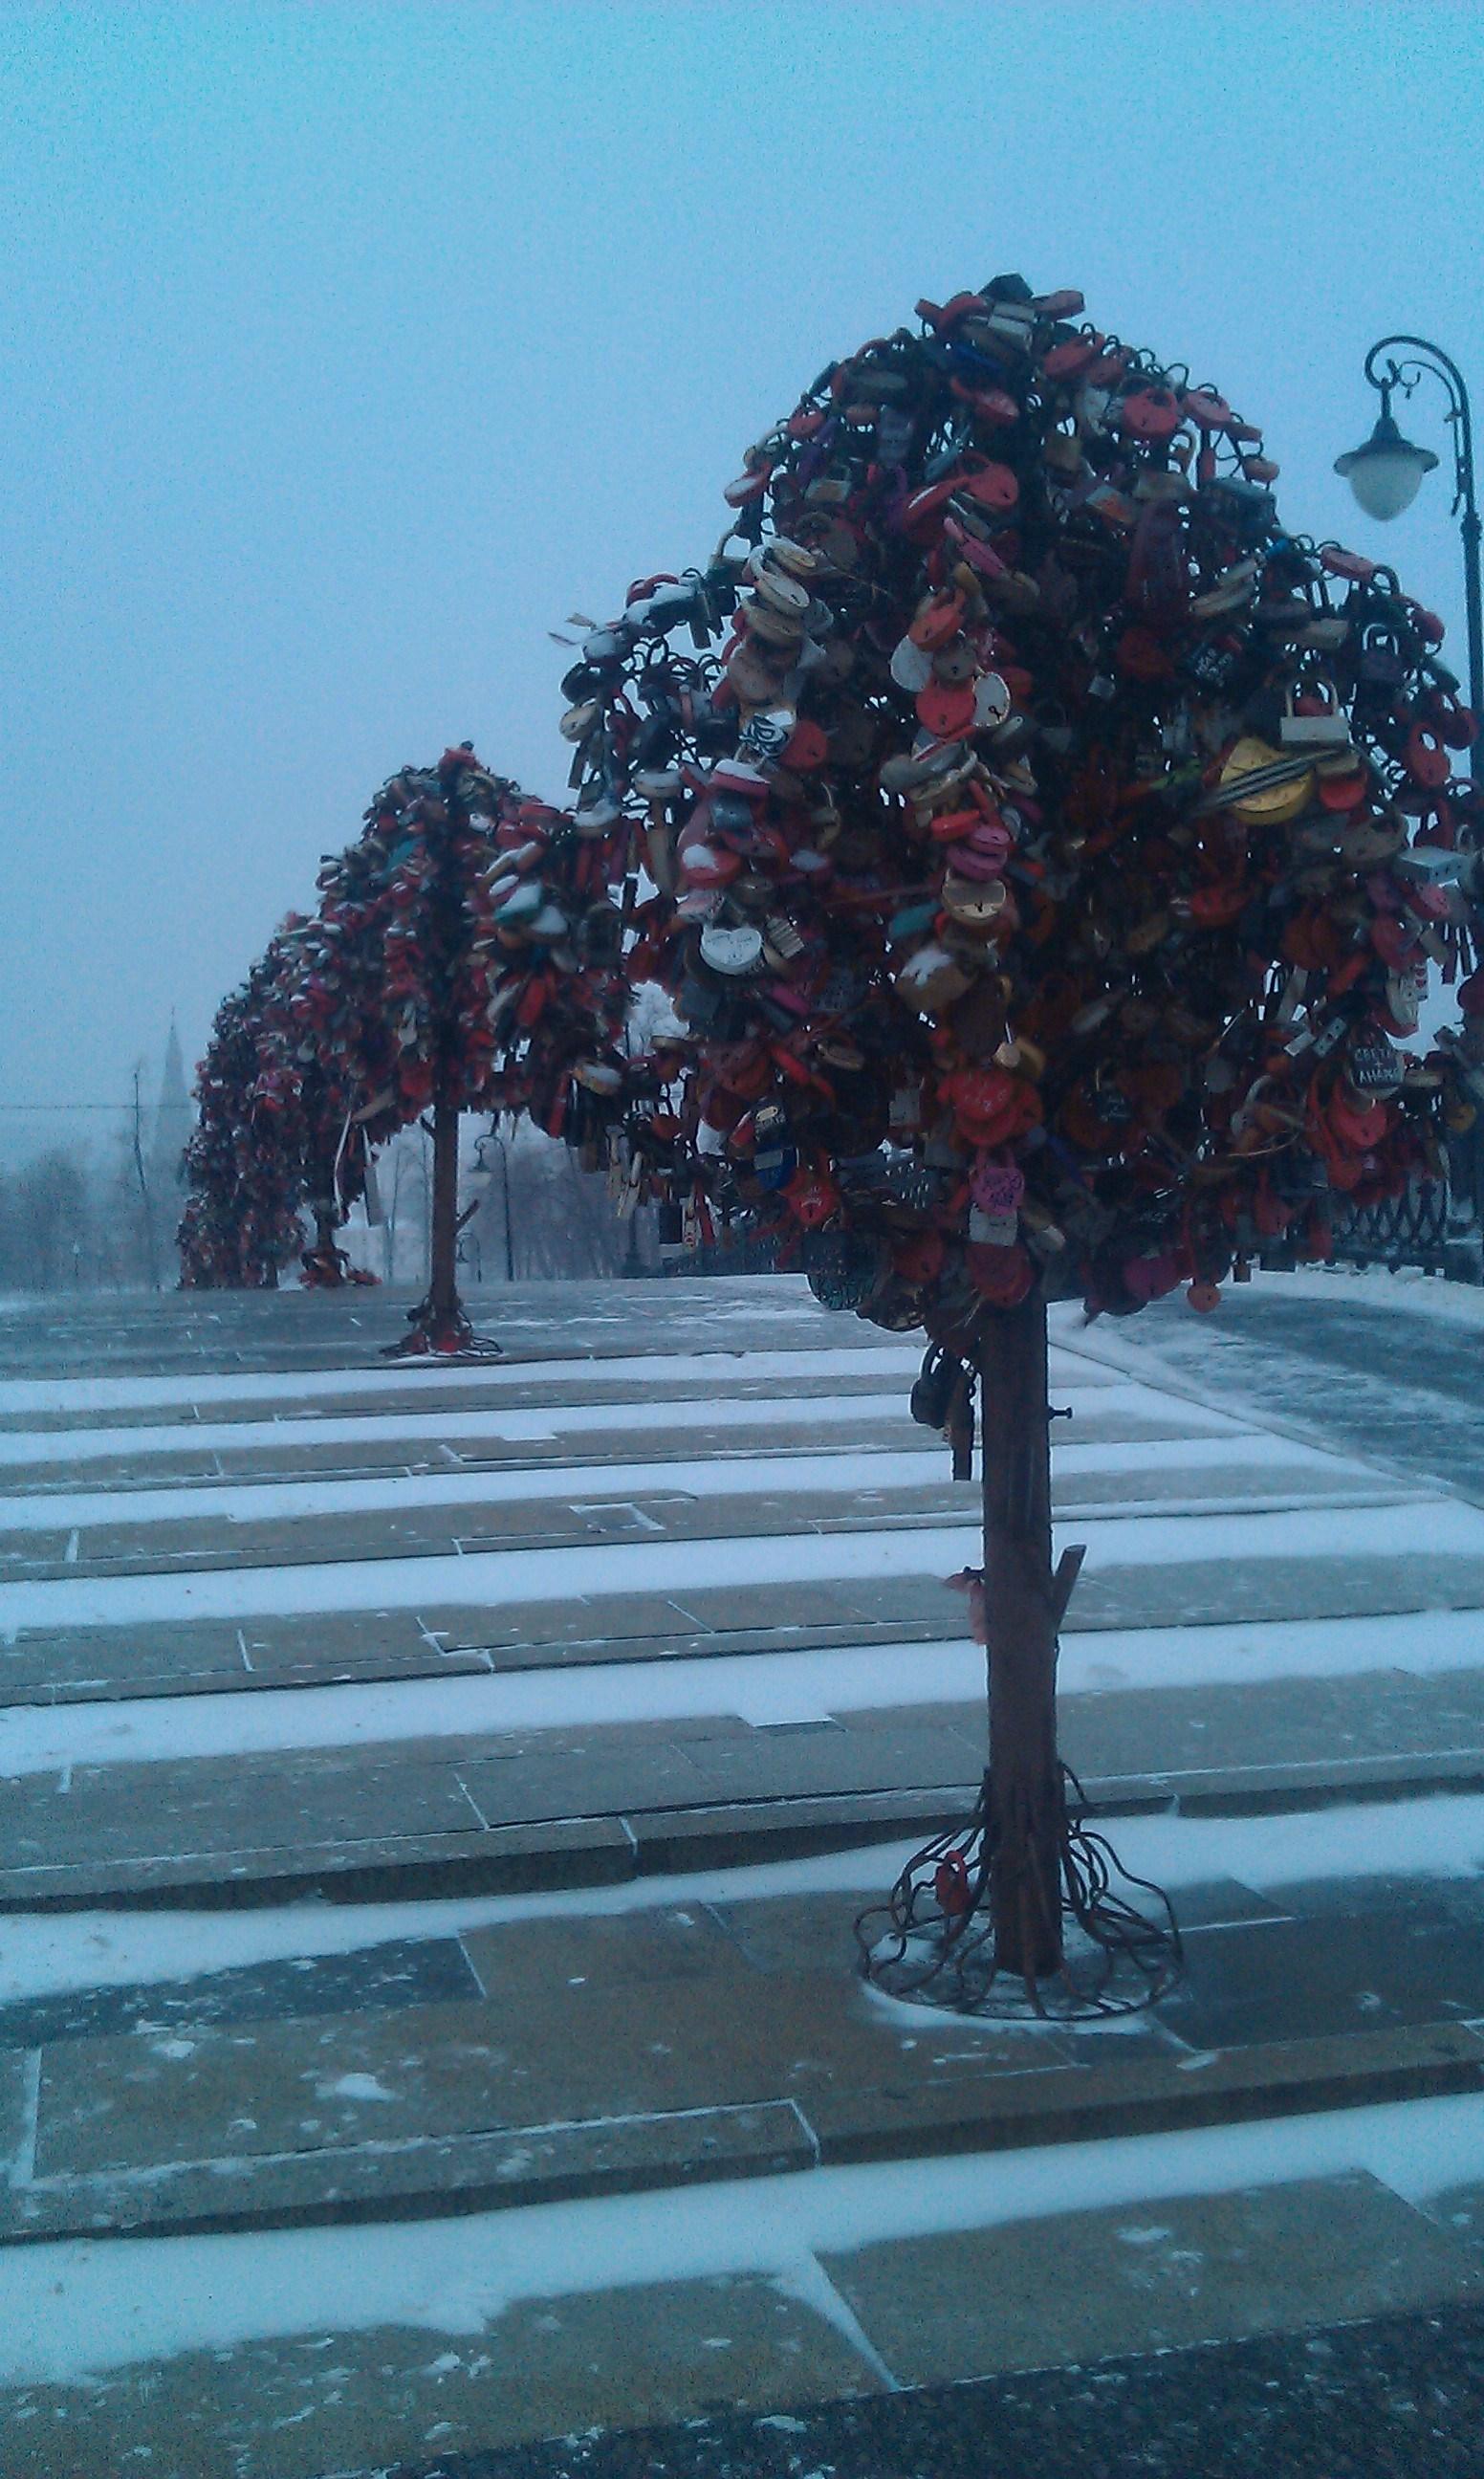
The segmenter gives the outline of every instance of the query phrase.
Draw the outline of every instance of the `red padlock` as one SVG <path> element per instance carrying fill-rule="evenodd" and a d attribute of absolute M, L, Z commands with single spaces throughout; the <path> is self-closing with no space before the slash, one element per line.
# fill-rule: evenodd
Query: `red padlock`
<path fill-rule="evenodd" d="M 801 1166 L 781 1192 L 796 1220 L 806 1229 L 820 1228 L 841 1210 L 842 1200 L 839 1189 L 827 1171 Z"/>
<path fill-rule="evenodd" d="M 934 652 L 944 646 L 959 632 L 966 607 L 964 596 L 956 590 L 944 590 L 934 595 L 910 624 L 908 633 L 912 643 L 924 651 Z"/>
<path fill-rule="evenodd" d="M 1044 377 L 1053 382 L 1073 380 L 1084 376 L 1102 353 L 1105 339 L 1098 331 L 1088 328 L 1079 335 L 1052 346 L 1045 355 L 1041 366 Z"/>
<path fill-rule="evenodd" d="M 975 386 L 956 377 L 951 383 L 953 394 L 970 406 L 978 419 L 993 427 L 1011 427 L 1021 419 L 1021 409 L 1014 398 L 1002 390 L 991 387 Z"/>
<path fill-rule="evenodd" d="M 892 1258 L 894 1271 L 906 1282 L 914 1287 L 933 1282 L 942 1270 L 945 1255 L 944 1241 L 936 1231 L 929 1230 L 899 1239 L 893 1243 Z"/>
<path fill-rule="evenodd" d="M 825 764 L 829 754 L 829 735 L 818 723 L 807 717 L 800 717 L 783 751 L 781 762 L 785 768 L 798 773 L 811 773 Z"/>
<path fill-rule="evenodd" d="M 1018 1306 L 1028 1295 L 1036 1280 L 1036 1268 L 1026 1249 L 1018 1241 L 1008 1246 L 971 1242 L 964 1248 L 964 1265 L 973 1286 L 992 1306 L 1009 1309 Z"/>
<path fill-rule="evenodd" d="M 1017 505 L 1020 494 L 1018 478 L 1007 465 L 987 461 L 961 476 L 958 487 L 979 506 L 992 513 L 1006 513 Z"/>
<path fill-rule="evenodd" d="M 1123 398 L 1119 408 L 1120 425 L 1130 436 L 1145 442 L 1162 443 L 1173 437 L 1180 428 L 1185 418 L 1181 403 L 1172 390 L 1160 384 L 1133 391 Z"/>
<path fill-rule="evenodd" d="M 975 690 L 972 682 L 953 683 L 934 681 L 915 698 L 915 710 L 922 727 L 939 740 L 956 739 L 973 730 L 975 719 Z"/>
<path fill-rule="evenodd" d="M 1183 399 L 1183 410 L 1202 431 L 1211 432 L 1224 430 L 1230 427 L 1234 419 L 1231 407 L 1212 387 L 1201 387 L 1186 391 Z"/>
<path fill-rule="evenodd" d="M 1377 573 L 1376 564 L 1361 554 L 1354 552 L 1335 542 L 1320 546 L 1318 555 L 1321 567 L 1329 574 L 1344 581 L 1366 586 L 1371 583 Z"/>

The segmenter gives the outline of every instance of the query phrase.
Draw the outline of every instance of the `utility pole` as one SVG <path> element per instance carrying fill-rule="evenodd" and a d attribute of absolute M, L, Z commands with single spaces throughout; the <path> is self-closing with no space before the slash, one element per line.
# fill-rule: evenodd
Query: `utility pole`
<path fill-rule="evenodd" d="M 133 1073 L 132 1150 L 141 1203 L 147 1278 L 150 1289 L 157 1292 L 162 1289 L 153 1204 L 143 1158 L 141 1085 L 141 1067 L 137 1063 Z"/>

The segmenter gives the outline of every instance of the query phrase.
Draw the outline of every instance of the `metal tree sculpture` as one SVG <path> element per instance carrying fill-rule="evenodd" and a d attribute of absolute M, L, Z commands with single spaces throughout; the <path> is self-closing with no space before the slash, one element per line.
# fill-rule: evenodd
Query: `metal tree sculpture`
<path fill-rule="evenodd" d="M 292 923 L 270 944 L 243 985 L 222 1002 L 195 1079 L 196 1124 L 186 1150 L 187 1195 L 177 1235 L 183 1289 L 272 1287 L 302 1242 L 297 1211 L 303 1189 L 302 1140 L 275 1060 L 267 1022 L 293 977 Z"/>
<path fill-rule="evenodd" d="M 396 1352 L 447 1355 L 498 1348 L 474 1337 L 456 1290 L 459 1116 L 465 1110 L 534 1110 L 550 1131 L 582 1144 L 623 1081 L 616 1047 L 628 997 L 620 963 L 622 919 L 606 889 L 613 857 L 603 838 L 577 833 L 574 820 L 487 773 L 468 747 L 448 751 L 436 769 L 402 768 L 375 796 L 357 842 L 320 864 L 319 910 L 313 920 L 293 916 L 243 990 L 220 1011 L 232 1041 L 201 1086 L 204 1118 L 192 1151 L 203 1202 L 188 1211 L 188 1279 L 202 1279 L 209 1260 L 239 1280 L 249 1198 L 243 1166 L 270 1167 L 280 1194 L 279 1264 L 292 1253 L 300 1201 L 314 1212 L 318 1236 L 305 1266 L 331 1281 L 344 1269 L 334 1232 L 365 1187 L 374 1147 L 430 1112 L 433 1158 L 429 1288 Z"/>
<path fill-rule="evenodd" d="M 627 994 L 618 966 L 620 916 L 606 897 L 607 850 L 577 836 L 572 819 L 486 772 L 467 746 L 448 751 L 435 770 L 403 769 L 377 794 L 360 842 L 322 874 L 321 924 L 334 942 L 334 962 L 323 969 L 322 1049 L 346 1069 L 361 1099 L 354 1119 L 371 1145 L 430 1112 L 433 1148 L 430 1283 L 397 1352 L 450 1354 L 496 1348 L 474 1337 L 457 1291 L 459 1119 L 464 1111 L 520 1109 L 547 1078 L 560 1086 L 572 1060 L 601 1073 L 597 1054 L 614 1037 Z"/>
<path fill-rule="evenodd" d="M 1471 961 L 1461 876 L 1479 812 L 1450 764 L 1474 728 L 1436 653 L 1442 626 L 1372 563 L 1280 527 L 1260 435 L 1209 386 L 1083 323 L 1080 294 L 1037 295 L 1014 277 L 958 297 L 825 371 L 728 489 L 732 527 L 705 571 L 643 581 L 566 679 L 582 815 L 627 814 L 654 892 L 635 909 L 630 973 L 663 982 L 690 1034 L 661 1110 L 632 1109 L 624 1140 L 641 1180 L 678 1204 L 695 1229 L 740 1211 L 832 1304 L 933 1340 L 913 1409 L 950 1433 L 965 1470 L 977 1389 L 985 1453 L 983 1624 L 988 1648 L 989 1765 L 973 1827 L 928 1852 L 899 1885 L 868 1966 L 893 1987 L 932 1982 L 955 2004 L 979 2005 L 998 1973 L 1044 1990 L 1080 1955 L 1094 1965 L 1070 2003 L 1146 1998 L 1173 1967 L 1171 1931 L 1112 1895 L 1106 1851 L 1078 1827 L 1055 1736 L 1056 1643 L 1077 1559 L 1051 1560 L 1045 1304 L 1059 1296 L 1120 1316 L 1185 1284 L 1193 1308 L 1215 1308 L 1226 1276 L 1327 1254 L 1329 1197 L 1372 1201 L 1437 1171 L 1447 1062 L 1408 1050 L 1429 958 Z"/>

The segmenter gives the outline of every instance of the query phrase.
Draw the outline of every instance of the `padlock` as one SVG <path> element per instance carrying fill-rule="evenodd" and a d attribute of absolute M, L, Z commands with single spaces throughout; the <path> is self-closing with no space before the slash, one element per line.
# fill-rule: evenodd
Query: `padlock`
<path fill-rule="evenodd" d="M 1287 689 L 1278 736 L 1285 747 L 1318 748 L 1326 751 L 1349 747 L 1349 724 L 1333 682 L 1325 675 L 1312 671 L 1300 676 L 1298 684 L 1291 683 Z"/>

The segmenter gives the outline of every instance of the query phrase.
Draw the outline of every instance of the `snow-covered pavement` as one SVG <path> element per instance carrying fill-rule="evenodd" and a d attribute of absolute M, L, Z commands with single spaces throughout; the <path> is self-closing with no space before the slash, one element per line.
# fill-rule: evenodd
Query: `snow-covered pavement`
<path fill-rule="evenodd" d="M 1317 2210 L 1351 2233 L 1357 2310 L 1468 2286 L 1445 2194 L 1484 2178 L 1481 1976 L 1437 1922 L 1468 1915 L 1484 1864 L 1484 1797 L 1367 1795 L 1484 1777 L 1484 1509 L 1247 1401 L 1140 1367 L 1123 1338 L 1058 1331 L 1058 1539 L 1087 1550 L 1061 1664 L 1073 1762 L 1212 1781 L 1211 1812 L 1124 1814 L 1113 1829 L 1124 1864 L 1174 1891 L 1190 1930 L 1188 1986 L 1152 2026 L 997 2031 L 893 2009 L 855 1984 L 849 1921 L 909 1853 L 886 1792 L 971 1782 L 981 1751 L 985 1659 L 944 1577 L 979 1559 L 973 1495 L 905 1412 L 918 1348 L 852 1335 L 776 1284 L 745 1322 L 721 1286 L 738 1350 L 635 1351 L 632 1313 L 594 1350 L 470 1369 L 187 1367 L 78 1380 L 0 1377 L 0 1899 L 64 1904 L 10 1917 L 0 1965 L 0 2149 L 11 2163 L 0 2246 L 0 2420 L 75 2422 L 78 2466 L 190 2429 L 204 2380 L 304 2443 L 303 2470 L 361 2466 L 337 2421 L 406 2354 L 407 2418 L 387 2448 L 425 2438 L 443 2388 L 469 2383 L 490 2437 L 545 2348 L 562 2372 L 564 2416 L 620 2416 L 624 2378 L 591 2376 L 590 2313 L 643 2364 L 648 2330 L 691 2331 L 699 2363 L 755 2347 L 749 2316 L 780 2316 L 803 2397 L 909 2380 L 863 2268 L 924 2243 L 1087 2245 L 1178 2280 L 1185 2253 L 1239 2223 L 1248 2257 Z M 851 1809 L 872 1820 L 801 1858 L 753 1825 Z M 1388 1905 L 1410 1927 L 1370 1951 L 1357 1926 Z M 1007 2149 L 997 2107 L 1058 2130 Z M 1342 1804 L 1302 1808 L 1320 1755 Z M 1317 2257 L 1298 2287 L 1327 2301 L 1336 2274 Z M 1086 2088 L 1119 2131 L 1086 2140 Z M 706 2397 L 671 2373 L 667 2415 Z M 136 2233 L 98 2246 L 88 2222 Z"/>

